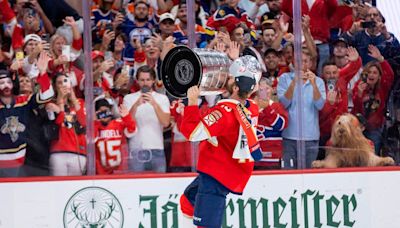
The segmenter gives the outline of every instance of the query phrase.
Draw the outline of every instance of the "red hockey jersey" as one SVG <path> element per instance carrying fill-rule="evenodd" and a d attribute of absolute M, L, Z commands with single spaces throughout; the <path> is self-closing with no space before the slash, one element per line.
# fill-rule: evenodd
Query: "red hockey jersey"
<path fill-rule="evenodd" d="M 257 129 L 257 134 L 263 154 L 263 158 L 260 162 L 256 162 L 254 166 L 269 166 L 274 165 L 278 166 L 280 161 L 282 157 L 282 152 L 283 148 L 282 143 L 282 132 L 288 125 L 288 113 L 285 109 L 281 103 L 276 102 L 271 104 L 260 112 L 259 119 Z"/>
<path fill-rule="evenodd" d="M 126 117 L 115 119 L 110 122 L 107 126 L 102 125 L 100 121 L 95 121 L 95 131 L 96 137 L 95 141 L 96 157 L 96 174 L 113 174 L 115 170 L 127 170 L 127 157 L 128 151 L 127 146 L 126 137 L 132 137 L 136 127 L 131 115 L 127 115 Z"/>
<path fill-rule="evenodd" d="M 233 193 L 240 194 L 242 193 L 252 173 L 254 165 L 253 161 L 246 161 L 240 163 L 238 159 L 232 158 L 235 147 L 238 141 L 240 124 L 236 118 L 234 111 L 223 103 L 230 102 L 228 98 L 217 103 L 214 107 L 210 108 L 205 115 L 201 115 L 199 107 L 195 106 L 185 106 L 183 118 L 180 128 L 181 132 L 191 141 L 198 141 L 205 140 L 200 143 L 198 165 L 198 171 L 210 175 L 226 187 Z M 247 100 L 246 108 L 248 109 L 252 125 L 256 126 L 259 112 L 258 107 L 253 101 Z"/>

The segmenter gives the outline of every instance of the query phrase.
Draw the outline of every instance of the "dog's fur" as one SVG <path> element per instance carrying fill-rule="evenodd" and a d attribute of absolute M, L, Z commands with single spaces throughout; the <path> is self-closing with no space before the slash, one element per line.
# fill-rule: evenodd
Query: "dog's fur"
<path fill-rule="evenodd" d="M 383 166 L 394 165 L 394 160 L 389 157 L 380 157 L 375 154 L 374 147 L 368 139 L 363 134 L 358 120 L 353 114 L 343 114 L 336 119 L 333 125 L 330 140 L 331 145 L 328 145 L 326 152 L 326 158 L 323 160 L 317 160 L 312 163 L 312 168 L 332 168 L 347 167 L 378 166 Z"/>

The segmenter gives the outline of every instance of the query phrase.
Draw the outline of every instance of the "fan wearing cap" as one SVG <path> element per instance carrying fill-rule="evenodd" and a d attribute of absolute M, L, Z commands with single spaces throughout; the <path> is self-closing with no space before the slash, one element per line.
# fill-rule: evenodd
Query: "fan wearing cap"
<path fill-rule="evenodd" d="M 254 128 L 257 124 L 258 112 L 258 106 L 252 101 L 247 99 L 253 90 L 261 75 L 261 66 L 253 56 L 244 56 L 235 60 L 230 68 L 230 74 L 234 76 L 228 81 L 227 88 L 231 94 L 230 98 L 221 100 L 213 107 L 209 109 L 205 115 L 201 115 L 197 102 L 200 92 L 197 86 L 191 87 L 188 91 L 188 105 L 184 109 L 183 117 L 180 127 L 182 133 L 189 141 L 201 141 L 197 168 L 199 175 L 186 189 L 180 200 L 182 213 L 193 218 L 194 224 L 201 227 L 221 227 L 222 219 L 224 212 L 227 193 L 242 194 L 253 170 L 255 160 L 259 160 L 262 156 L 261 151 Z"/>
<path fill-rule="evenodd" d="M 226 4 L 221 5 L 213 15 L 208 20 L 206 26 L 207 29 L 211 30 L 211 34 L 214 31 L 220 31 L 221 28 L 225 28 L 230 34 L 239 24 L 243 23 L 249 29 L 256 29 L 253 23 L 244 10 L 238 7 L 239 0 L 228 0 Z"/>
<path fill-rule="evenodd" d="M 48 102 L 54 94 L 51 84 L 46 72 L 49 59 L 46 53 L 41 52 L 37 65 L 41 74 L 37 78 L 37 82 L 40 86 L 40 91 L 38 93 L 27 96 L 23 95 L 19 96 L 14 96 L 12 92 L 14 85 L 10 72 L 4 70 L 0 70 L 0 143 L 0 177 L 9 176 L 18 176 L 20 167 L 24 164 L 27 143 L 26 140 L 26 130 L 28 123 L 29 112 L 30 113 L 32 109 L 38 108 L 39 105 Z"/>
<path fill-rule="evenodd" d="M 342 37 L 341 37 L 336 40 L 332 42 L 333 50 L 332 56 L 332 60 L 339 70 L 341 70 L 347 66 L 350 62 L 349 57 L 348 59 L 349 50 L 349 46 L 347 40 Z M 354 106 L 353 100 L 352 97 L 352 91 L 356 82 L 358 81 L 360 77 L 361 69 L 360 69 L 349 82 L 347 86 L 348 86 L 348 111 L 351 112 Z"/>
<path fill-rule="evenodd" d="M 274 98 L 276 95 L 276 90 L 279 79 L 280 76 L 284 73 L 288 72 L 287 68 L 281 66 L 279 62 L 281 57 L 281 54 L 277 51 L 275 49 L 269 48 L 264 53 L 264 60 L 263 58 L 266 68 L 266 72 L 263 73 L 263 77 L 269 78 L 272 82 L 273 94 Z"/>
<path fill-rule="evenodd" d="M 112 59 L 106 60 L 104 60 L 104 53 L 100 51 L 94 50 L 96 51 L 92 51 L 92 55 L 91 55 L 93 63 L 93 71 L 94 95 L 97 96 L 107 93 L 112 89 L 113 85 L 113 80 L 112 76 L 108 73 L 107 73 L 110 69 L 114 67 L 114 63 Z M 81 89 L 84 90 L 83 84 L 83 80 L 80 86 Z"/>
<path fill-rule="evenodd" d="M 95 138 L 96 160 L 96 174 L 113 174 L 118 170 L 123 171 L 127 171 L 127 144 L 126 137 L 131 138 L 135 131 L 136 127 L 135 123 L 127 108 L 122 105 L 119 108 L 119 113 L 122 118 L 114 118 L 112 111 L 112 106 L 107 99 L 102 98 L 95 101 L 95 107 L 97 120 L 95 122 Z"/>
<path fill-rule="evenodd" d="M 175 17 L 170 13 L 165 13 L 160 16 L 159 23 L 160 34 L 163 40 L 170 36 L 173 36 L 173 34 L 176 28 L 175 23 Z"/>
<path fill-rule="evenodd" d="M 41 45 L 42 40 L 39 35 L 34 34 L 30 34 L 26 36 L 25 35 L 23 50 L 26 56 L 23 61 L 23 65 L 22 69 L 25 74 L 31 78 L 34 78 L 38 76 L 39 72 L 39 70 L 36 64 L 37 63 L 37 59 L 40 53 L 42 52 L 43 48 L 42 43 Z"/>

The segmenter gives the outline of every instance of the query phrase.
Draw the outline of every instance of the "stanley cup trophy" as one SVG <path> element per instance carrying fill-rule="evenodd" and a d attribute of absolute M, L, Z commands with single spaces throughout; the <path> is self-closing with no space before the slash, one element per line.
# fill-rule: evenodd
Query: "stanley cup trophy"
<path fill-rule="evenodd" d="M 178 98 L 182 98 L 186 97 L 187 90 L 191 87 L 196 85 L 200 87 L 201 95 L 215 95 L 223 93 L 225 90 L 225 84 L 227 83 L 229 75 L 229 68 L 232 62 L 226 54 L 224 53 L 209 49 L 191 49 L 185 46 L 177 46 L 169 51 L 164 60 L 161 67 L 161 78 L 166 89 L 171 95 Z"/>

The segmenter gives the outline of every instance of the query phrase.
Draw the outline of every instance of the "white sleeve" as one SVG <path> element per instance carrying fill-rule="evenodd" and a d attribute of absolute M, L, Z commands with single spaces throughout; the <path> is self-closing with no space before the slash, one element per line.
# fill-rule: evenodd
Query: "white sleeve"
<path fill-rule="evenodd" d="M 161 95 L 160 103 L 161 104 L 159 104 L 163 112 L 168 113 L 170 113 L 170 104 L 169 100 L 167 96 L 163 95 L 162 97 Z"/>
<path fill-rule="evenodd" d="M 126 95 L 123 99 L 123 105 L 129 110 L 130 110 L 139 97 L 134 94 L 130 94 Z"/>

